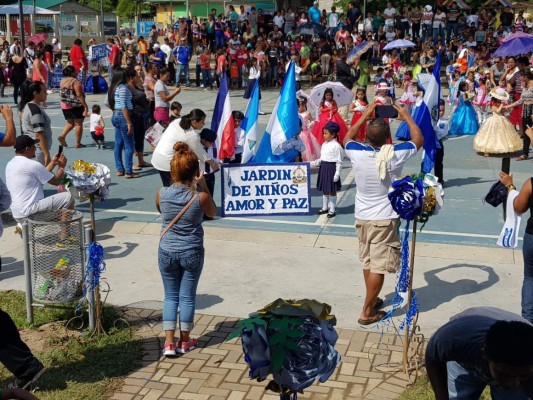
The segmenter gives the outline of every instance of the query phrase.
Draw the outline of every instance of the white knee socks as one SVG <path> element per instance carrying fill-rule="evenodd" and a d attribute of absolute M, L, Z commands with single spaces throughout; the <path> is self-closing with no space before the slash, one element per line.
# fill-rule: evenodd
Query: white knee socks
<path fill-rule="evenodd" d="M 337 196 L 329 196 L 329 203 L 328 201 L 329 211 L 330 213 L 334 213 L 336 208 Z"/>
<path fill-rule="evenodd" d="M 323 203 L 322 210 L 327 210 L 328 208 L 329 201 L 330 197 L 329 195 L 323 195 Z"/>

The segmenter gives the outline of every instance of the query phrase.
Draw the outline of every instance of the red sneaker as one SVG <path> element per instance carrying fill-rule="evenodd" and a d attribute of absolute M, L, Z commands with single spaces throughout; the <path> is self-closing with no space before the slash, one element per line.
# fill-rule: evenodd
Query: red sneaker
<path fill-rule="evenodd" d="M 175 343 L 165 343 L 163 354 L 165 356 L 176 356 L 176 347 Z"/>
<path fill-rule="evenodd" d="M 198 345 L 198 340 L 196 339 L 191 338 L 188 342 L 179 341 L 177 346 L 176 351 L 181 354 L 185 354 L 191 351 L 197 347 Z"/>

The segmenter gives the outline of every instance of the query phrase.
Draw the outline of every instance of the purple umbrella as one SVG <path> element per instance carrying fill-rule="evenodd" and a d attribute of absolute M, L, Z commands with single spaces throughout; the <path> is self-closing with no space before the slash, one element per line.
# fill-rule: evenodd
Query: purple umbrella
<path fill-rule="evenodd" d="M 348 53 L 346 63 L 351 64 L 355 59 L 360 57 L 368 51 L 374 45 L 374 41 L 365 41 L 360 44 L 356 46 Z"/>
<path fill-rule="evenodd" d="M 498 57 L 504 57 L 515 56 L 528 53 L 533 51 L 533 37 L 517 37 L 502 44 L 496 51 L 494 55 Z"/>

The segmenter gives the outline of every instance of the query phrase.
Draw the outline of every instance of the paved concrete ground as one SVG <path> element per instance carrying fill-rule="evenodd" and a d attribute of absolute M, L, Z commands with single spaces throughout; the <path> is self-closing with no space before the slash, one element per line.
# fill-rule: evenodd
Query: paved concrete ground
<path fill-rule="evenodd" d="M 206 315 L 197 315 L 193 333 L 199 338 L 200 348 L 185 355 L 174 358 L 164 358 L 160 357 L 164 336 L 154 337 L 150 330 L 143 330 L 149 334 L 143 341 L 145 351 L 141 367 L 126 378 L 123 387 L 111 398 L 117 400 L 140 400 L 173 399 L 208 400 L 272 400 L 279 399 L 278 395 L 264 390 L 268 382 L 250 381 L 239 338 L 225 343 L 225 339 L 235 328 L 236 319 Z M 395 399 L 408 383 L 407 377 L 396 369 L 402 359 L 401 338 L 390 335 L 383 335 L 347 329 L 338 329 L 339 339 L 335 347 L 343 359 L 328 381 L 322 384 L 316 383 L 304 391 L 298 398 L 318 400 L 323 399 L 342 400 L 363 399 L 374 400 Z"/>

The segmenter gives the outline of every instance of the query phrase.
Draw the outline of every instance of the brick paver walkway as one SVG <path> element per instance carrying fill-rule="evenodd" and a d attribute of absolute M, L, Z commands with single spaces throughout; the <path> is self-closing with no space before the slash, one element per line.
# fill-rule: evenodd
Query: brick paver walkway
<path fill-rule="evenodd" d="M 277 400 L 280 396 L 264 391 L 267 382 L 260 383 L 249 379 L 248 367 L 245 362 L 239 338 L 224 343 L 225 338 L 235 330 L 236 318 L 218 317 L 198 314 L 196 318 L 196 325 L 192 333 L 200 341 L 200 348 L 180 357 L 172 358 L 161 358 L 161 349 L 164 342 L 163 333 L 149 335 L 143 339 L 145 353 L 143 357 L 142 367 L 127 377 L 121 390 L 111 398 L 117 400 L 143 400 L 172 399 L 195 400 Z M 346 329 L 337 329 L 339 339 L 335 347 L 342 357 L 341 362 L 329 380 L 321 385 L 317 383 L 306 389 L 304 394 L 297 397 L 304 399 L 395 399 L 408 384 L 406 376 L 400 372 L 384 372 L 376 366 L 402 361 L 401 341 L 399 337 L 389 334 L 382 335 L 378 333 Z M 160 328 L 159 324 L 154 330 Z"/>

